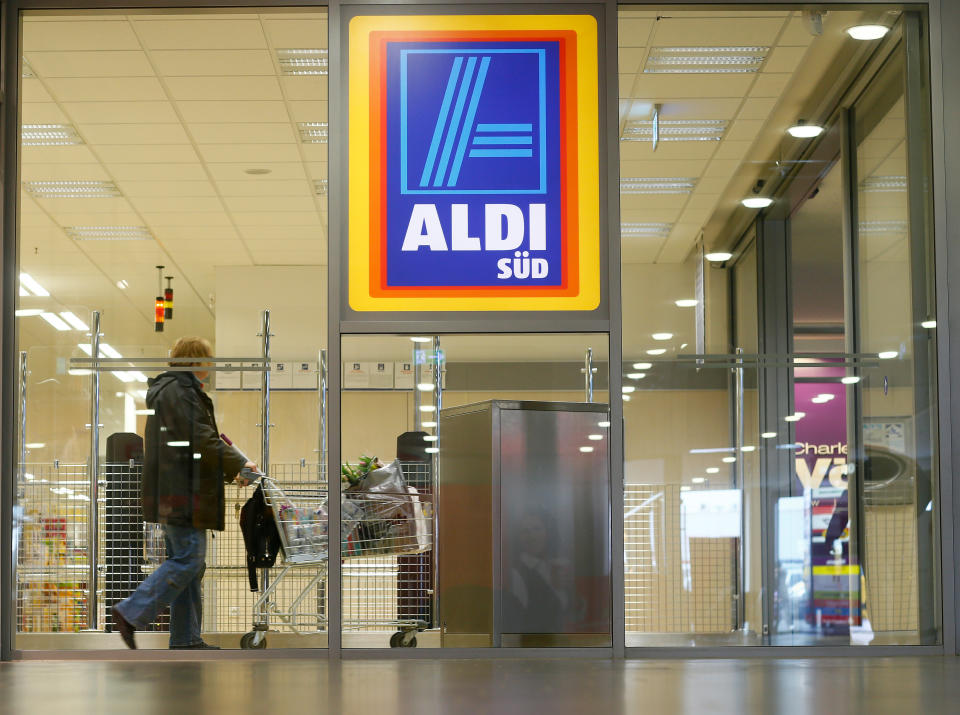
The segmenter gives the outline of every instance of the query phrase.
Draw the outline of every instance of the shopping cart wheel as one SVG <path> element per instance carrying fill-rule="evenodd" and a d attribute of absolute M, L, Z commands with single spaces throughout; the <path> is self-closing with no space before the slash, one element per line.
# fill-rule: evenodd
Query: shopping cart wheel
<path fill-rule="evenodd" d="M 251 631 L 242 636 L 240 643 L 242 649 L 265 649 L 267 644 L 266 642 L 266 638 L 262 631 Z"/>
<path fill-rule="evenodd" d="M 390 639 L 390 648 L 409 647 L 417 647 L 417 639 L 414 631 L 410 631 L 411 635 L 409 640 L 406 640 L 407 633 L 403 631 L 399 631 L 393 634 Z"/>

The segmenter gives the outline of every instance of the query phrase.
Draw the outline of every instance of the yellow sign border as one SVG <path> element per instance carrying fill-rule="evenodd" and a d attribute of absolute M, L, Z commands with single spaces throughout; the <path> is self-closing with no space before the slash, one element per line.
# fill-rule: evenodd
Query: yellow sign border
<path fill-rule="evenodd" d="M 351 19 L 349 27 L 349 71 L 348 86 L 349 148 L 348 253 L 349 307 L 355 311 L 591 311 L 599 307 L 601 291 L 600 283 L 598 73 L 597 22 L 591 15 L 459 15 L 455 16 L 358 16 Z M 370 182 L 370 78 L 369 35 L 375 31 L 400 31 L 515 30 L 575 30 L 577 38 L 577 100 L 579 264 L 580 290 L 578 295 L 563 297 L 376 297 L 369 294 Z"/>

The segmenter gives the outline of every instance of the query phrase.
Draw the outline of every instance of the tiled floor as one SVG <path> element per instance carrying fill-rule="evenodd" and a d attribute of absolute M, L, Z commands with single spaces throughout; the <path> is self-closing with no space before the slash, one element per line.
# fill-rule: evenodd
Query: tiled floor
<path fill-rule="evenodd" d="M 328 712 L 364 715 L 389 715 L 395 713 L 585 713 L 589 715 L 632 713 L 710 715 L 715 713 L 886 714 L 922 715 L 960 712 L 960 659 L 937 657 L 870 658 L 626 661 L 592 660 L 451 660 L 369 661 L 283 660 L 111 661 L 16 662 L 0 664 L 0 713 L 122 713 L 178 715 L 256 712 L 287 715 Z"/>

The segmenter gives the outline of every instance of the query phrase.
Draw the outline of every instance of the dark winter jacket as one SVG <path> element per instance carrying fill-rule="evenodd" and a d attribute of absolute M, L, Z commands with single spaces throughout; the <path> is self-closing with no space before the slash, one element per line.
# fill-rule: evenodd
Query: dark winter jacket
<path fill-rule="evenodd" d="M 212 401 L 202 390 L 202 385 L 192 372 L 165 372 L 150 381 L 146 403 L 155 413 L 147 417 L 142 492 L 143 513 L 145 521 L 207 529 L 224 530 L 225 482 L 232 481 L 248 460 L 238 450 L 222 441 L 215 421 Z"/>

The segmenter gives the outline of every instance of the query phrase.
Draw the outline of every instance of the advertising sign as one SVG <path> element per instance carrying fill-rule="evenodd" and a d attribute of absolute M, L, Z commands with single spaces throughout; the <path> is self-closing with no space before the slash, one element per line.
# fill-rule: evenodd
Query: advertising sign
<path fill-rule="evenodd" d="M 595 310 L 600 302 L 598 94 L 597 25 L 593 16 L 575 15 L 358 16 L 349 25 L 349 306 L 356 311 L 468 311 Z"/>

